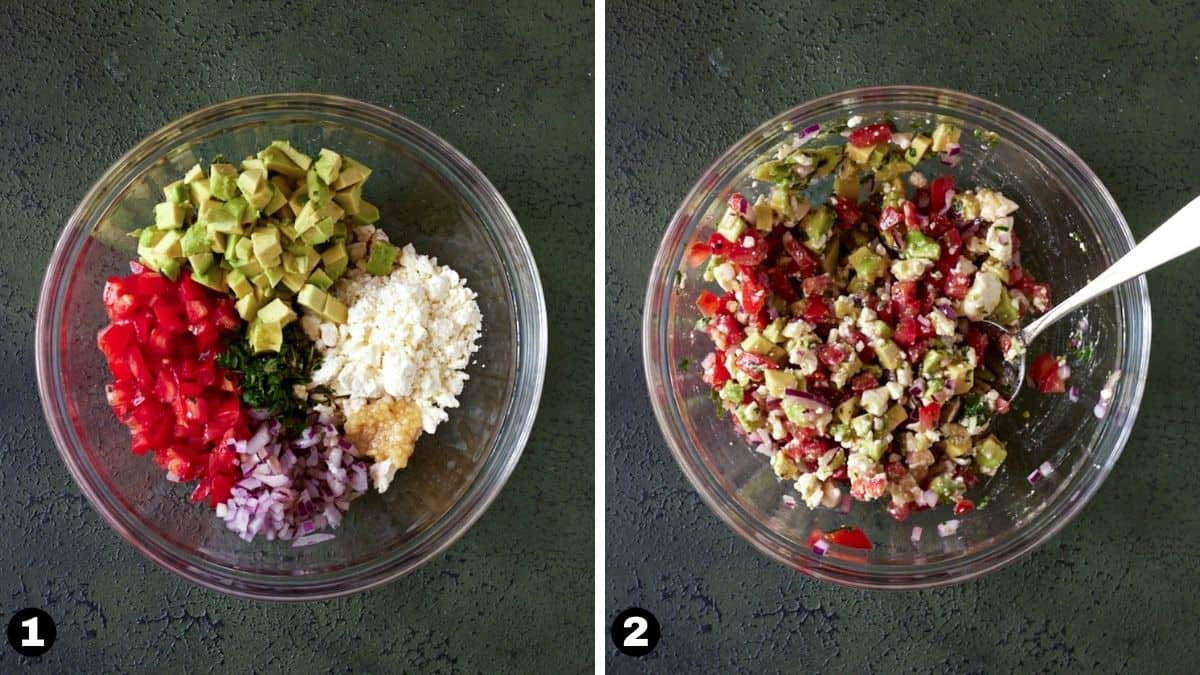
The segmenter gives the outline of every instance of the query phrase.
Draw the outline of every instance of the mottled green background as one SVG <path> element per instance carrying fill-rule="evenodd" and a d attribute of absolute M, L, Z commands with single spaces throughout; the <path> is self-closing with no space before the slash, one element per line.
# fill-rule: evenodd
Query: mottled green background
<path fill-rule="evenodd" d="M 608 666 L 618 672 L 1178 672 L 1195 672 L 1200 658 L 1200 495 L 1195 488 L 1200 409 L 1194 366 L 1200 329 L 1200 257 L 1194 256 L 1149 274 L 1154 336 L 1149 383 L 1136 428 L 1119 464 L 1082 514 L 1045 546 L 1017 564 L 973 583 L 927 592 L 892 594 L 850 591 L 812 580 L 763 558 L 710 514 L 673 462 L 652 417 L 640 365 L 640 318 L 649 265 L 667 222 L 693 181 L 720 152 L 767 118 L 815 96 L 869 84 L 926 84 L 954 88 L 989 98 L 1039 121 L 1082 156 L 1110 189 L 1139 239 L 1200 190 L 1200 11 L 1196 2 L 945 2 L 614 2 L 608 3 L 607 120 L 607 531 L 607 618 L 632 604 L 648 608 L 662 621 L 664 637 L 654 653 L 635 661 L 608 647 Z"/>
<path fill-rule="evenodd" d="M 590 671 L 593 651 L 592 417 L 593 9 L 589 2 L 253 2 L 156 0 L 152 2 L 5 3 L 0 17 L 0 220 L 5 234 L 0 242 L 0 491 L 0 611 L 4 623 L 21 606 L 41 606 L 57 619 L 58 643 L 40 660 L 22 659 L 0 642 L 0 673 L 31 666 L 42 672 L 564 672 Z M 33 327 L 38 291 L 51 248 L 72 207 L 105 168 L 143 136 L 187 111 L 234 96 L 290 89 L 337 93 L 384 105 L 435 131 L 468 155 L 496 185 L 515 212 L 538 260 L 550 315 L 550 367 L 537 424 L 516 472 L 486 515 L 452 548 L 413 574 L 368 594 L 322 603 L 275 605 L 231 599 L 190 585 L 147 562 L 106 527 L 73 485 L 43 422 L 34 384 Z"/>

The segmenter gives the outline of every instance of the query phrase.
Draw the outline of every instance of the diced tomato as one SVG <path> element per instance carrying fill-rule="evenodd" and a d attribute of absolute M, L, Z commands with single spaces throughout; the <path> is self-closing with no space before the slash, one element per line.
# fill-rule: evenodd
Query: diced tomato
<path fill-rule="evenodd" d="M 769 280 L 769 286 L 771 291 L 788 303 L 796 301 L 800 297 L 796 290 L 789 274 L 781 267 L 773 267 L 767 273 Z"/>
<path fill-rule="evenodd" d="M 1041 353 L 1034 361 L 1030 369 L 1030 377 L 1041 393 L 1061 393 L 1065 391 L 1065 381 L 1060 375 L 1060 367 L 1057 359 L 1051 353 Z"/>
<path fill-rule="evenodd" d="M 803 315 L 804 320 L 816 325 L 832 325 L 835 321 L 835 317 L 832 310 L 823 297 L 819 296 L 806 297 Z"/>
<path fill-rule="evenodd" d="M 840 347 L 833 345 L 823 345 L 817 349 L 817 357 L 820 363 L 831 371 L 846 360 L 847 355 Z"/>
<path fill-rule="evenodd" d="M 802 288 L 805 297 L 819 296 L 823 294 L 832 287 L 834 281 L 831 275 L 827 274 L 822 274 L 803 279 Z"/>
<path fill-rule="evenodd" d="M 903 522 L 908 518 L 911 512 L 911 507 L 909 503 L 899 503 L 892 501 L 888 503 L 887 511 L 896 521 Z"/>
<path fill-rule="evenodd" d="M 726 313 L 721 313 L 709 324 L 707 332 L 719 349 L 726 349 L 744 340 L 745 334 L 740 324 L 730 315 Z"/>
<path fill-rule="evenodd" d="M 750 211 L 750 205 L 748 200 L 741 194 L 736 192 L 731 194 L 728 200 L 728 205 L 729 209 L 740 216 L 746 216 Z"/>
<path fill-rule="evenodd" d="M 124 355 L 136 341 L 135 331 L 129 325 L 122 323 L 116 323 L 107 326 L 99 331 L 97 338 L 98 347 L 109 361 Z"/>
<path fill-rule="evenodd" d="M 742 234 L 737 242 L 727 246 L 723 254 L 729 261 L 737 265 L 754 266 L 759 265 L 766 258 L 768 247 L 765 238 L 756 230 L 751 229 Z"/>
<path fill-rule="evenodd" d="M 873 375 L 869 373 L 862 373 L 851 379 L 851 388 L 854 393 L 858 394 L 869 389 L 877 388 L 879 385 L 878 379 Z"/>
<path fill-rule="evenodd" d="M 849 229 L 858 224 L 862 218 L 862 212 L 856 202 L 850 199 L 843 198 L 839 198 L 834 205 L 834 209 L 837 217 L 838 224 L 844 229 Z"/>
<path fill-rule="evenodd" d="M 918 336 L 919 331 L 915 319 L 910 316 L 905 316 L 899 320 L 893 332 L 892 340 L 902 347 L 908 347 L 914 344 Z"/>
<path fill-rule="evenodd" d="M 848 142 L 857 147 L 864 147 L 886 142 L 890 141 L 892 134 L 892 130 L 887 123 L 875 123 L 858 128 L 851 132 L 848 137 Z"/>
<path fill-rule="evenodd" d="M 747 374 L 753 381 L 762 381 L 764 377 L 763 372 L 768 369 L 773 370 L 779 367 L 775 362 L 765 357 L 747 351 L 743 351 L 735 358 L 734 363 L 737 368 Z"/>
<path fill-rule="evenodd" d="M 962 498 L 955 502 L 953 509 L 953 515 L 961 515 L 974 510 L 975 506 L 973 502 L 970 499 Z"/>
<path fill-rule="evenodd" d="M 977 475 L 969 467 L 961 466 L 955 470 L 955 476 L 963 481 L 964 485 L 968 488 L 974 487 L 978 481 Z"/>
<path fill-rule="evenodd" d="M 1012 406 L 1009 401 L 1003 397 L 997 397 L 993 404 L 993 409 L 996 414 L 1007 414 Z"/>
<path fill-rule="evenodd" d="M 142 400 L 130 380 L 121 380 L 106 386 L 106 399 L 119 419 L 124 422 L 135 406 Z"/>
<path fill-rule="evenodd" d="M 954 258 L 956 263 L 958 257 L 961 252 L 963 243 L 960 232 L 955 227 L 951 226 L 941 235 L 941 242 L 943 251 L 942 256 L 945 258 Z"/>
<path fill-rule="evenodd" d="M 132 278 L 137 293 L 144 298 L 149 298 L 152 296 L 162 296 L 174 293 L 175 288 L 172 282 L 164 276 L 156 272 L 144 268 L 143 271 L 137 274 Z"/>
<path fill-rule="evenodd" d="M 954 195 L 955 187 L 955 178 L 951 175 L 945 175 L 934 179 L 931 183 L 929 189 L 930 204 L 929 208 L 932 214 L 939 214 L 950 204 Z"/>
<path fill-rule="evenodd" d="M 743 310 L 749 314 L 757 314 L 764 307 L 769 296 L 765 276 L 757 273 L 749 273 L 743 279 L 738 294 L 740 304 Z"/>
<path fill-rule="evenodd" d="M 946 233 L 955 229 L 953 223 L 947 215 L 934 213 L 936 214 L 930 216 L 924 225 L 923 232 L 932 237 L 939 238 Z"/>
<path fill-rule="evenodd" d="M 907 470 L 902 462 L 898 461 L 894 462 L 888 462 L 885 466 L 885 472 L 892 481 L 899 480 L 907 473 Z"/>
<path fill-rule="evenodd" d="M 973 280 L 970 274 L 955 272 L 960 256 L 954 257 L 954 264 L 948 266 L 948 269 L 943 270 L 944 277 L 943 284 L 943 293 L 948 297 L 955 299 L 961 299 L 965 298 L 972 284 Z"/>
<path fill-rule="evenodd" d="M 687 262 L 690 267 L 696 267 L 707 262 L 712 253 L 711 247 L 706 242 L 695 242 L 689 248 L 686 258 Z"/>
<path fill-rule="evenodd" d="M 878 222 L 878 230 L 886 232 L 898 226 L 904 219 L 902 212 L 894 207 L 889 206 L 883 209 Z"/>
<path fill-rule="evenodd" d="M 714 361 L 711 373 L 711 381 L 708 383 L 715 389 L 720 389 L 729 380 L 731 376 L 725 364 L 725 353 L 719 350 L 714 352 Z"/>
<path fill-rule="evenodd" d="M 1020 290 L 1028 297 L 1033 308 L 1040 312 L 1044 312 L 1050 309 L 1051 305 L 1051 298 L 1049 285 L 1045 283 L 1032 283 L 1026 282 L 1021 286 Z"/>
<path fill-rule="evenodd" d="M 894 282 L 889 293 L 893 315 L 897 317 L 913 316 L 921 312 L 921 304 L 918 298 L 918 287 L 916 281 Z"/>
<path fill-rule="evenodd" d="M 815 274 L 822 269 L 822 261 L 801 242 L 788 234 L 783 239 L 784 249 L 797 265 L 799 274 L 803 279 Z"/>
<path fill-rule="evenodd" d="M 933 401 L 921 407 L 919 411 L 918 424 L 919 430 L 924 431 L 935 429 L 939 422 L 941 411 L 941 406 L 937 401 Z"/>
<path fill-rule="evenodd" d="M 720 303 L 720 298 L 708 290 L 704 290 L 700 294 L 696 302 L 697 306 L 705 317 L 716 317 Z"/>
<path fill-rule="evenodd" d="M 869 539 L 861 529 L 856 527 L 843 527 L 831 531 L 825 534 L 824 538 L 831 543 L 851 548 L 868 550 L 873 547 Z"/>
<path fill-rule="evenodd" d="M 138 296 L 127 279 L 116 277 L 109 277 L 103 290 L 102 301 L 110 320 L 117 321 L 128 317 L 134 310 L 138 309 L 141 303 Z"/>
<path fill-rule="evenodd" d="M 903 209 L 904 222 L 909 229 L 919 229 L 925 217 L 919 211 L 915 202 L 907 201 L 903 203 Z"/>

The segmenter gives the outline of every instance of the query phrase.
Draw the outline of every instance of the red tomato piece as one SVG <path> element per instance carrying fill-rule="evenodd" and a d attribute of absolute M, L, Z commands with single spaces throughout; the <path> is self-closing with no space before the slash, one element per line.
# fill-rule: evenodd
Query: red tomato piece
<path fill-rule="evenodd" d="M 817 357 L 819 362 L 831 371 L 846 360 L 847 354 L 839 347 L 832 345 L 822 345 L 817 350 Z"/>
<path fill-rule="evenodd" d="M 941 406 L 938 402 L 934 401 L 921 407 L 918 416 L 918 428 L 922 431 L 928 431 L 936 428 L 940 418 L 941 410 Z"/>
<path fill-rule="evenodd" d="M 725 364 L 725 353 L 719 350 L 714 353 L 715 358 L 711 373 L 711 386 L 715 389 L 720 389 L 732 377 Z"/>
<path fill-rule="evenodd" d="M 806 297 L 820 296 L 832 287 L 834 281 L 831 275 L 827 274 L 823 274 L 806 278 L 802 281 L 802 288 L 803 292 Z"/>
<path fill-rule="evenodd" d="M 885 232 L 891 230 L 900 224 L 904 219 L 902 212 L 894 207 L 889 206 L 883 209 L 878 222 L 878 229 Z"/>
<path fill-rule="evenodd" d="M 886 142 L 890 141 L 892 134 L 892 130 L 887 123 L 875 123 L 858 128 L 852 131 L 848 137 L 848 142 L 857 147 L 864 147 Z"/>
<path fill-rule="evenodd" d="M 706 242 L 695 242 L 690 246 L 686 257 L 689 267 L 696 267 L 705 263 L 712 254 L 712 249 Z"/>
<path fill-rule="evenodd" d="M 836 323 L 835 317 L 832 310 L 822 296 L 814 296 L 806 299 L 803 315 L 803 319 L 815 325 L 831 325 Z"/>
<path fill-rule="evenodd" d="M 851 379 L 851 388 L 853 392 L 857 394 L 870 389 L 874 389 L 878 387 L 879 383 L 876 377 L 869 373 L 862 373 Z"/>
<path fill-rule="evenodd" d="M 704 290 L 700 294 L 695 303 L 705 317 L 716 317 L 720 303 L 720 298 L 708 290 Z"/>
<path fill-rule="evenodd" d="M 869 539 L 861 529 L 856 527 L 843 527 L 831 531 L 825 534 L 824 538 L 831 543 L 851 548 L 868 550 L 873 547 Z"/>
<path fill-rule="evenodd" d="M 769 369 L 771 370 L 778 369 L 778 365 L 769 359 L 765 357 L 749 352 L 743 351 L 735 358 L 734 362 L 736 367 L 748 375 L 755 381 L 762 381 L 764 378 L 763 372 Z"/>
<path fill-rule="evenodd" d="M 929 189 L 930 211 L 935 214 L 940 214 L 951 204 L 956 187 L 954 177 L 950 175 L 945 175 L 934 179 L 931 183 Z"/>
<path fill-rule="evenodd" d="M 1061 393 L 1065 391 L 1065 381 L 1060 375 L 1060 367 L 1057 359 L 1051 353 L 1041 353 L 1034 361 L 1030 369 L 1030 377 L 1041 393 Z"/>
<path fill-rule="evenodd" d="M 731 262 L 738 265 L 753 266 L 761 264 L 767 256 L 768 246 L 766 239 L 756 230 L 749 230 L 740 236 L 738 241 L 727 247 L 723 255 Z"/>
<path fill-rule="evenodd" d="M 955 502 L 953 509 L 953 515 L 961 515 L 969 512 L 975 510 L 975 505 L 970 499 L 962 498 Z"/>
<path fill-rule="evenodd" d="M 905 316 L 899 320 L 895 329 L 894 329 L 892 338 L 894 342 L 902 347 L 909 347 L 916 343 L 919 331 L 915 319 L 909 316 Z"/>
<path fill-rule="evenodd" d="M 788 234 L 783 239 L 783 248 L 796 264 L 800 277 L 805 278 L 817 274 L 822 268 L 822 262 L 816 255 L 801 242 Z"/>
<path fill-rule="evenodd" d="M 839 198 L 834 205 L 834 209 L 837 217 L 837 222 L 842 229 L 850 229 L 861 221 L 862 217 L 862 212 L 857 203 L 852 200 L 843 198 Z"/>
<path fill-rule="evenodd" d="M 749 314 L 756 314 L 763 309 L 769 296 L 767 285 L 759 275 L 751 273 L 745 276 L 738 292 L 739 302 L 743 310 Z"/>

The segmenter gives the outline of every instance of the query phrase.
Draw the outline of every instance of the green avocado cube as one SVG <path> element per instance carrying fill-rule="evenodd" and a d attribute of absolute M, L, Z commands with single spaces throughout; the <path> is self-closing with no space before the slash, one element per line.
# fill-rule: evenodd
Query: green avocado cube
<path fill-rule="evenodd" d="M 849 143 L 845 148 L 845 155 L 853 162 L 859 164 L 866 164 L 872 153 L 876 149 L 877 145 L 857 146 Z"/>
<path fill-rule="evenodd" d="M 742 217 L 731 210 L 727 210 L 718 223 L 716 229 L 725 239 L 731 242 L 738 242 L 747 227 L 747 223 Z"/>
<path fill-rule="evenodd" d="M 271 187 L 267 179 L 267 172 L 262 169 L 251 169 L 242 172 L 237 178 L 236 184 L 239 190 L 251 207 L 257 210 L 265 207 L 271 200 L 273 195 Z"/>
<path fill-rule="evenodd" d="M 765 385 L 770 395 L 776 397 L 782 398 L 786 393 L 786 389 L 798 389 L 798 379 L 796 375 L 789 371 L 768 369 L 764 371 Z"/>
<path fill-rule="evenodd" d="M 253 293 L 241 295 L 235 304 L 235 308 L 238 314 L 243 320 L 248 322 L 253 320 L 257 313 L 260 304 L 257 296 Z"/>
<path fill-rule="evenodd" d="M 254 170 L 260 170 L 265 173 L 267 170 L 265 165 L 262 160 L 255 157 L 245 157 L 240 164 L 241 171 Z"/>
<path fill-rule="evenodd" d="M 254 230 L 251 234 L 252 245 L 255 258 L 266 266 L 275 265 L 282 252 L 282 248 L 278 228 L 266 227 Z"/>
<path fill-rule="evenodd" d="M 1002 287 L 1000 293 L 1000 300 L 988 318 L 992 321 L 1002 326 L 1007 326 L 1018 321 L 1019 317 L 1019 313 L 1008 292 Z"/>
<path fill-rule="evenodd" d="M 237 169 L 234 165 L 225 163 L 217 163 L 210 166 L 209 188 L 213 196 L 223 201 L 227 201 L 238 194 L 237 183 Z"/>
<path fill-rule="evenodd" d="M 946 123 L 939 123 L 933 131 L 931 149 L 934 152 L 946 152 L 952 144 L 958 144 L 960 137 L 961 129 L 953 125 Z"/>
<path fill-rule="evenodd" d="M 193 279 L 197 282 L 213 290 L 224 293 L 228 290 L 226 284 L 224 271 L 218 266 L 213 265 L 203 272 L 193 272 Z"/>
<path fill-rule="evenodd" d="M 314 226 L 307 229 L 301 236 L 301 240 L 308 246 L 315 246 L 326 242 L 329 238 L 332 232 L 334 225 L 333 218 L 326 218 L 317 222 Z"/>
<path fill-rule="evenodd" d="M 164 259 L 157 261 L 158 265 L 157 270 L 172 281 L 178 281 L 182 267 L 179 261 L 174 259 Z"/>
<path fill-rule="evenodd" d="M 251 237 L 239 236 L 236 242 L 231 245 L 230 249 L 233 254 L 230 257 L 243 262 L 248 262 L 252 260 L 253 254 L 253 248 Z M 237 235 L 230 235 L 231 237 Z"/>
<path fill-rule="evenodd" d="M 834 220 L 834 212 L 828 207 L 823 205 L 812 210 L 801 220 L 801 227 L 805 234 L 805 245 L 816 253 L 824 252 Z"/>
<path fill-rule="evenodd" d="M 304 176 L 307 167 L 301 168 L 280 148 L 272 145 L 258 152 L 257 157 L 268 171 L 277 173 L 290 178 L 295 179 Z"/>
<path fill-rule="evenodd" d="M 276 298 L 263 306 L 258 311 L 258 319 L 266 323 L 272 323 L 282 325 L 286 325 L 296 318 L 296 314 L 287 303 L 280 299 Z"/>
<path fill-rule="evenodd" d="M 188 183 L 189 190 L 191 199 L 189 200 L 194 204 L 203 204 L 212 199 L 213 195 L 209 185 L 209 181 L 207 177 L 202 178 Z"/>
<path fill-rule="evenodd" d="M 285 200 L 291 196 L 292 192 L 291 184 L 287 178 L 287 177 L 280 175 L 274 175 L 269 178 L 269 183 L 284 196 Z"/>
<path fill-rule="evenodd" d="M 243 298 L 249 295 L 253 295 L 253 285 L 241 270 L 235 269 L 227 273 L 226 280 L 229 287 L 238 298 Z"/>
<path fill-rule="evenodd" d="M 214 263 L 214 255 L 210 252 L 197 253 L 199 254 L 188 255 L 187 258 L 192 268 L 194 274 L 203 274 L 213 267 Z"/>
<path fill-rule="evenodd" d="M 324 307 L 321 313 L 323 317 L 332 322 L 338 324 L 343 324 L 347 321 L 348 315 L 348 310 L 346 306 L 336 298 L 327 294 Z"/>
<path fill-rule="evenodd" d="M 264 274 L 269 285 L 269 287 L 273 287 L 279 284 L 282 280 L 284 273 L 284 271 L 281 265 L 273 265 L 271 266 L 264 266 Z"/>
<path fill-rule="evenodd" d="M 283 152 L 291 162 L 304 171 L 308 171 L 313 160 L 307 155 L 294 148 L 287 140 L 277 140 L 272 142 L 270 147 L 275 148 Z"/>
<path fill-rule="evenodd" d="M 307 271 L 302 269 L 306 262 L 306 258 L 302 259 L 298 259 L 297 256 L 286 251 L 281 255 L 283 268 L 287 272 L 305 272 Z"/>
<path fill-rule="evenodd" d="M 382 276 L 390 274 L 399 250 L 385 241 L 379 240 L 371 244 L 370 250 L 366 266 L 367 272 L 375 276 Z"/>
<path fill-rule="evenodd" d="M 159 229 L 177 229 L 182 227 L 188 211 L 188 207 L 184 204 L 167 201 L 155 205 L 155 226 Z"/>
<path fill-rule="evenodd" d="M 334 226 L 332 237 L 344 240 L 349 236 L 348 225 L 343 221 L 337 221 Z"/>
<path fill-rule="evenodd" d="M 335 193 L 334 199 L 344 210 L 347 214 L 352 215 L 358 214 L 361 206 L 362 198 L 362 184 L 358 183 L 348 188 Z"/>
<path fill-rule="evenodd" d="M 185 174 L 182 180 L 187 184 L 200 180 L 207 182 L 207 176 L 198 162 L 190 168 Z"/>
<path fill-rule="evenodd" d="M 377 207 L 363 199 L 359 206 L 359 212 L 353 216 L 353 220 L 356 225 L 374 224 L 380 219 L 380 213 Z"/>
<path fill-rule="evenodd" d="M 313 169 L 326 185 L 335 181 L 339 175 L 342 162 L 341 156 L 337 153 L 326 148 L 322 148 L 313 166 Z"/>
<path fill-rule="evenodd" d="M 904 354 L 896 343 L 888 339 L 872 345 L 881 364 L 889 371 L 894 371 L 899 368 L 904 359 Z"/>
<path fill-rule="evenodd" d="M 309 199 L 306 179 L 302 179 L 294 188 L 289 198 L 288 206 L 298 221 Z"/>
<path fill-rule="evenodd" d="M 272 289 L 273 285 L 268 279 L 268 278 L 264 270 L 250 276 L 251 281 L 260 295 L 264 294 L 268 291 Z"/>
<path fill-rule="evenodd" d="M 332 199 L 332 192 L 327 183 L 317 173 L 314 169 L 310 169 L 306 177 L 309 203 L 313 203 L 318 208 L 322 207 Z"/>
<path fill-rule="evenodd" d="M 932 139 L 923 135 L 916 135 L 910 142 L 909 147 L 905 150 L 904 160 L 914 167 L 921 161 L 932 144 Z"/>
<path fill-rule="evenodd" d="M 177 230 L 166 230 L 163 235 L 154 246 L 153 250 L 156 255 L 161 258 L 179 258 L 183 257 L 181 243 L 181 237 Z"/>
<path fill-rule="evenodd" d="M 297 294 L 297 303 L 301 306 L 319 314 L 324 311 L 325 303 L 327 295 L 321 287 L 315 284 L 310 283 L 304 285 Z"/>
<path fill-rule="evenodd" d="M 274 215 L 288 203 L 287 195 L 273 184 L 269 186 L 271 192 L 271 196 L 269 201 L 262 208 L 263 212 L 269 215 Z"/>
<path fill-rule="evenodd" d="M 901 253 L 902 257 L 907 259 L 918 258 L 936 260 L 940 257 L 941 251 L 940 246 L 937 241 L 915 229 L 905 232 L 905 246 Z"/>
<path fill-rule="evenodd" d="M 220 232 L 228 234 L 242 234 L 244 231 L 238 217 L 228 209 L 223 206 L 220 208 L 211 208 L 201 217 L 201 221 L 205 223 L 209 232 Z"/>
<path fill-rule="evenodd" d="M 1007 457 L 1006 446 L 993 435 L 989 434 L 976 448 L 975 461 L 981 473 L 985 475 L 994 475 Z"/>
<path fill-rule="evenodd" d="M 349 261 L 345 244 L 340 242 L 331 246 L 323 251 L 321 255 L 323 267 L 330 278 L 335 281 L 344 273 L 348 266 Z"/>
<path fill-rule="evenodd" d="M 851 253 L 848 258 L 858 277 L 871 281 L 880 277 L 887 269 L 885 259 L 872 251 L 866 246 L 862 246 Z"/>
<path fill-rule="evenodd" d="M 215 209 L 221 209 L 225 208 L 225 203 L 210 198 L 205 201 L 200 203 L 197 214 L 197 220 L 201 222 L 206 222 L 209 216 L 213 211 Z"/>
<path fill-rule="evenodd" d="M 341 191 L 353 185 L 365 182 L 371 173 L 371 169 L 352 159 L 342 156 L 340 169 L 337 179 L 330 183 L 330 187 L 336 191 Z"/>
<path fill-rule="evenodd" d="M 294 293 L 302 289 L 306 282 L 306 274 L 302 272 L 291 272 L 285 271 L 282 276 L 281 280 L 284 286 Z"/>
<path fill-rule="evenodd" d="M 181 253 L 185 256 L 189 256 L 210 251 L 211 247 L 208 239 L 207 226 L 203 223 L 196 223 L 186 229 L 181 240 Z"/>
<path fill-rule="evenodd" d="M 178 204 L 188 203 L 190 198 L 190 191 L 187 184 L 184 180 L 177 180 L 163 188 L 164 195 L 167 201 Z"/>
<path fill-rule="evenodd" d="M 317 269 L 312 271 L 307 280 L 308 284 L 316 287 L 322 290 L 326 290 L 332 286 L 333 281 L 322 269 Z"/>
<path fill-rule="evenodd" d="M 247 333 L 247 339 L 255 353 L 279 351 L 282 345 L 282 326 L 277 323 L 270 323 L 263 321 L 261 317 L 262 309 L 260 309 L 257 316 L 251 323 Z"/>
<path fill-rule="evenodd" d="M 225 203 L 224 208 L 237 220 L 239 224 L 246 224 L 249 216 L 250 206 L 246 199 L 239 194 Z M 253 223 L 253 218 L 250 218 L 249 222 Z"/>

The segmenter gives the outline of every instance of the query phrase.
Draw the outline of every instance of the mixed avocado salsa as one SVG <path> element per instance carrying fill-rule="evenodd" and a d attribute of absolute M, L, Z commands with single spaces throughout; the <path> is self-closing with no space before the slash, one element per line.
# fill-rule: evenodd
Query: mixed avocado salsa
<path fill-rule="evenodd" d="M 712 236 L 691 246 L 688 261 L 705 267 L 704 278 L 718 287 L 702 290 L 696 303 L 704 316 L 699 325 L 712 341 L 714 350 L 703 361 L 703 378 L 739 433 L 769 459 L 776 476 L 791 482 L 808 508 L 837 506 L 847 498 L 862 501 L 886 500 L 889 513 L 898 520 L 941 503 L 953 504 L 955 514 L 975 508 L 967 492 L 979 479 L 999 471 L 1007 455 L 1006 442 L 989 431 L 994 417 L 1010 411 L 982 357 L 993 339 L 981 321 L 1017 328 L 1024 316 L 1050 308 L 1050 289 L 1023 270 L 1014 218 L 1018 204 L 987 186 L 959 186 L 953 174 L 928 178 L 918 166 L 952 167 L 959 161 L 961 129 L 943 122 L 924 131 L 900 132 L 888 120 L 864 125 L 852 122 L 843 132 L 809 129 L 777 147 L 752 169 L 759 195 L 732 194 Z M 1000 336 L 997 347 L 1011 358 L 1018 347 Z"/>

